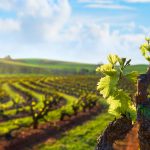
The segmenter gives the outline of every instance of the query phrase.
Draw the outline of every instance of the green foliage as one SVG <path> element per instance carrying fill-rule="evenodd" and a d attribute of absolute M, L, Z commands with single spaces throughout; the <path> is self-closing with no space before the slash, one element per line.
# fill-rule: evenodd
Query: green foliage
<path fill-rule="evenodd" d="M 126 69 L 130 64 L 131 60 L 127 60 L 126 58 L 120 58 L 119 56 L 115 55 L 109 55 L 108 58 L 109 63 L 101 66 L 97 68 L 97 71 L 103 74 L 105 76 L 103 77 L 102 77 L 98 83 L 97 89 L 99 90 L 101 95 L 105 98 L 106 98 L 107 102 L 109 105 L 109 112 L 117 116 L 120 115 L 126 115 L 126 116 L 131 118 L 134 120 L 136 117 L 136 113 L 135 108 L 133 105 L 132 100 L 130 96 L 131 92 L 126 88 L 125 88 L 121 85 L 122 81 L 127 80 L 128 83 L 134 84 L 136 82 L 137 74 L 138 76 L 137 72 L 126 73 Z"/>
<path fill-rule="evenodd" d="M 100 83 L 99 81 L 97 89 L 100 90 L 100 94 L 102 94 L 104 98 L 106 98 L 110 96 L 113 92 L 114 91 L 114 87 L 115 87 L 117 83 L 117 79 L 116 76 L 110 76 L 106 75 L 105 77 L 101 78 Z"/>
<path fill-rule="evenodd" d="M 142 54 L 145 58 L 147 60 L 150 62 L 150 38 L 146 38 L 145 40 L 147 41 L 145 43 L 141 45 L 140 49 Z"/>

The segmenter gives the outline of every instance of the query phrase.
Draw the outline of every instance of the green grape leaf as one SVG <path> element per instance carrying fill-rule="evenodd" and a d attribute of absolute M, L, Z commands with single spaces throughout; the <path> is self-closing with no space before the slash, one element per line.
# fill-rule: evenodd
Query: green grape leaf
<path fill-rule="evenodd" d="M 122 90 L 119 89 L 117 92 L 117 95 L 115 97 L 116 100 L 120 101 L 120 109 L 119 107 L 120 111 L 119 109 L 120 112 L 118 113 L 125 114 L 127 111 L 128 113 L 129 104 L 131 100 L 131 99 L 127 93 Z"/>
<path fill-rule="evenodd" d="M 129 117 L 133 120 L 137 119 L 136 118 L 136 110 L 135 106 L 131 104 L 131 99 L 127 93 L 122 90 L 118 90 L 113 94 L 115 95 L 110 96 L 107 100 L 108 105 L 109 103 L 109 111 L 108 109 L 109 113 L 110 113 L 116 116 L 118 116 L 120 114 L 124 114 Z"/>
<path fill-rule="evenodd" d="M 126 62 L 125 66 L 129 66 L 131 61 L 131 59 L 130 59 Z"/>
<path fill-rule="evenodd" d="M 115 89 L 118 79 L 116 76 L 110 77 L 112 76 L 108 76 L 101 78 L 97 86 L 97 88 L 100 92 L 100 94 L 102 94 L 104 98 L 108 97 L 110 94 L 111 93 L 114 91 L 115 91 Z"/>
<path fill-rule="evenodd" d="M 146 44 L 147 43 L 143 44 L 140 48 L 142 55 L 145 56 L 147 52 L 146 48 Z"/>
<path fill-rule="evenodd" d="M 109 105 L 109 107 L 108 112 L 113 115 L 118 116 L 121 114 L 117 111 L 115 110 L 119 109 L 117 108 L 121 106 L 119 105 L 121 105 L 119 101 L 114 98 L 114 96 L 110 96 L 106 99 L 108 100 L 106 100 Z"/>
<path fill-rule="evenodd" d="M 109 62 L 113 65 L 115 65 L 118 61 L 118 56 L 116 55 L 110 54 L 107 59 L 108 59 Z"/>
<path fill-rule="evenodd" d="M 123 67 L 126 61 L 126 58 L 119 58 L 118 61 L 121 67 Z"/>
<path fill-rule="evenodd" d="M 109 113 L 110 113 L 116 116 L 123 114 L 132 119 L 135 120 L 136 116 L 136 110 L 132 103 L 131 98 L 129 95 L 129 94 L 125 88 L 125 90 L 121 89 L 124 87 L 119 86 L 119 82 L 120 83 L 122 79 L 126 79 L 127 82 L 131 83 L 131 81 L 135 83 L 136 82 L 138 73 L 137 72 L 133 72 L 126 74 L 125 75 L 124 69 L 128 66 L 130 65 L 131 59 L 127 60 L 126 58 L 121 58 L 116 55 L 109 55 L 108 58 L 109 64 L 103 65 L 98 68 L 97 71 L 104 74 L 105 75 L 103 78 L 102 77 L 98 83 L 97 88 L 100 92 L 100 93 L 106 100 L 109 105 Z M 119 61 L 119 65 L 117 67 L 116 65 Z M 147 54 L 146 51 L 145 54 Z"/>
<path fill-rule="evenodd" d="M 98 67 L 96 71 L 97 71 L 110 76 L 113 76 L 117 74 L 117 70 L 113 69 L 113 65 L 111 64 L 104 64 L 106 65 L 101 65 L 103 66 Z"/>
<path fill-rule="evenodd" d="M 150 61 L 150 56 L 146 56 L 146 58 L 145 56 L 146 60 Z"/>
<path fill-rule="evenodd" d="M 136 108 L 132 103 L 129 107 L 128 111 L 130 115 L 129 117 L 134 121 L 136 121 L 137 115 Z"/>
<path fill-rule="evenodd" d="M 150 54 L 149 56 L 150 48 L 150 42 L 149 38 L 145 39 L 147 40 L 147 43 L 145 43 L 142 45 L 141 45 L 140 49 L 142 54 L 145 58 L 146 60 L 150 61 Z"/>
<path fill-rule="evenodd" d="M 132 71 L 132 72 L 125 75 L 126 78 L 134 83 L 136 83 L 138 75 L 138 72 L 136 71 Z"/>
<path fill-rule="evenodd" d="M 146 37 L 145 40 L 148 42 L 150 42 L 150 38 Z"/>

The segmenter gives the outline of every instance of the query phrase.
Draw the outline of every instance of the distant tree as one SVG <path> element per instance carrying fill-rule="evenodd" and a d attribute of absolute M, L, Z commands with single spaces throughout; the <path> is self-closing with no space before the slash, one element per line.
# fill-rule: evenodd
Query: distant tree
<path fill-rule="evenodd" d="M 12 60 L 11 56 L 9 55 L 8 55 L 3 58 L 6 60 Z"/>

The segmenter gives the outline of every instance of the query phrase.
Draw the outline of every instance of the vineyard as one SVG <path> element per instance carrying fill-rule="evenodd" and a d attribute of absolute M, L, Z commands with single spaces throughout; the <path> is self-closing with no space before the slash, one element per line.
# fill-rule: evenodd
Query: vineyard
<path fill-rule="evenodd" d="M 14 149 L 16 150 L 25 149 L 29 147 L 33 150 L 36 146 L 36 149 L 56 149 L 56 147 L 61 150 L 64 146 L 69 149 L 75 149 L 76 143 L 81 142 L 79 139 L 86 140 L 82 143 L 83 147 L 81 149 L 84 147 L 89 147 L 94 148 L 96 143 L 96 138 L 98 135 L 99 131 L 103 129 L 110 120 L 112 120 L 112 116 L 106 113 L 107 104 L 102 101 L 103 99 L 98 93 L 95 86 L 99 80 L 99 76 L 93 75 L 88 76 L 88 75 L 81 76 L 80 74 L 75 76 L 60 76 L 56 77 L 52 76 L 48 77 L 49 76 L 29 77 L 25 76 L 19 77 L 1 77 L 0 92 L 0 145 L 0 149 Z M 89 132 L 83 139 L 82 136 L 84 136 L 85 132 Z M 70 144 L 69 140 L 65 140 L 66 138 L 70 138 Z M 80 131 L 80 129 L 85 127 L 85 129 Z M 102 124 L 98 121 L 103 121 L 103 124 Z M 76 137 L 73 137 L 76 131 Z M 93 128 L 93 132 L 89 130 Z M 95 139 L 91 137 L 95 135 Z M 75 138 L 79 138 L 78 140 L 73 139 Z M 85 126 L 89 126 L 88 128 Z"/>
<path fill-rule="evenodd" d="M 131 59 L 121 58 L 116 55 L 108 55 L 108 64 L 100 65 L 97 69 L 98 74 L 54 75 L 41 75 L 33 76 L 29 75 L 3 76 L 0 77 L 0 150 L 77 150 L 75 149 L 82 150 L 86 149 L 89 150 L 109 150 L 118 149 L 137 150 L 140 144 L 141 150 L 150 148 L 148 143 L 145 147 L 145 139 L 149 139 L 149 134 L 146 134 L 145 129 L 149 129 L 148 123 L 149 111 L 149 82 L 150 70 L 148 70 L 146 74 L 140 74 L 136 71 L 129 71 Z M 137 133 L 139 133 L 140 142 L 138 142 Z M 134 141 L 136 146 L 132 145 L 132 141 Z M 137 121 L 140 124 L 132 124 Z M 145 58 L 149 60 L 149 56 Z"/>

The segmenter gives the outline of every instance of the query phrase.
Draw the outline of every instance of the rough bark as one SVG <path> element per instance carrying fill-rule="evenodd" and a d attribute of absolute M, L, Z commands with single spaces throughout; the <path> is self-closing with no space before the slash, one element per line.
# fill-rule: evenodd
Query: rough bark
<path fill-rule="evenodd" d="M 140 150 L 150 150 L 150 119 L 144 119 L 140 124 L 139 132 L 138 133 L 139 140 Z"/>
<path fill-rule="evenodd" d="M 117 140 L 123 139 L 126 135 L 132 128 L 133 127 L 132 122 L 132 120 L 127 118 L 126 116 L 122 116 L 122 117 L 116 120 L 115 120 L 109 124 L 103 133 L 98 140 L 98 144 L 97 145 L 96 150 L 113 150 L 113 143 Z"/>
<path fill-rule="evenodd" d="M 136 102 L 137 108 L 137 119 L 139 123 L 139 130 L 138 134 L 139 140 L 140 150 L 150 150 L 150 101 L 148 97 L 148 89 L 150 82 L 150 66 L 146 74 L 143 74 L 138 77 L 137 88 Z"/>

